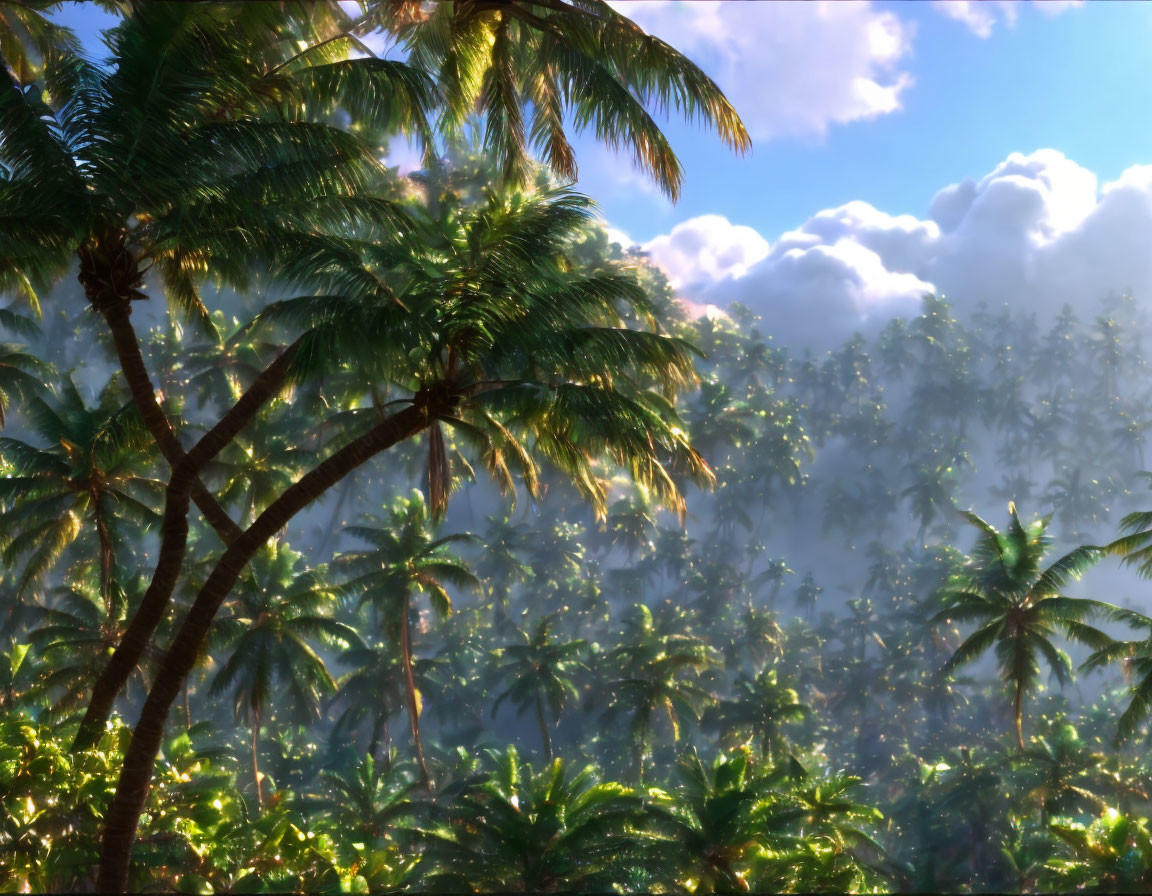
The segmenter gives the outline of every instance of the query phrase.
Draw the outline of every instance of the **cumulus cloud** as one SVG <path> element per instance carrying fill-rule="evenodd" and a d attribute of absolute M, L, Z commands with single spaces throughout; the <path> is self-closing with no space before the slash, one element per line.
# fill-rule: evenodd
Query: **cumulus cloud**
<path fill-rule="evenodd" d="M 997 23 L 1002 22 L 1009 26 L 1014 25 L 1019 15 L 1022 0 L 933 0 L 933 6 L 938 12 L 967 26 L 971 32 L 982 38 L 988 38 L 992 33 Z M 1031 0 L 1030 6 L 1046 15 L 1054 15 L 1083 5 L 1083 0 Z"/>
<path fill-rule="evenodd" d="M 1014 153 L 982 177 L 946 186 L 933 198 L 925 218 L 888 214 L 860 200 L 819 212 L 772 243 L 750 228 L 735 225 L 720 215 L 701 216 L 682 223 L 643 246 L 691 302 L 726 306 L 736 300 L 758 311 L 782 339 L 819 349 L 830 347 L 857 330 L 869 330 L 896 315 L 914 313 L 923 292 L 943 293 L 961 310 L 1004 303 L 1043 314 L 1069 305 L 1092 314 L 1102 296 L 1130 288 L 1139 298 L 1152 296 L 1152 166 L 1135 166 L 1101 188 L 1095 175 L 1055 150 L 1043 149 L 1027 155 Z"/>
<path fill-rule="evenodd" d="M 903 66 L 911 47 L 914 27 L 893 12 L 875 9 L 870 2 L 752 3 L 727 1 L 706 3 L 651 0 L 641 3 L 614 4 L 644 28 L 684 52 L 715 78 L 743 117 L 755 140 L 784 136 L 822 136 L 832 124 L 869 119 L 899 110 L 902 93 L 913 81 Z"/>
<path fill-rule="evenodd" d="M 766 256 L 769 250 L 769 243 L 751 227 L 732 224 L 722 215 L 701 215 L 675 226 L 669 234 L 659 236 L 643 245 L 645 250 L 666 273 L 673 287 L 690 289 L 713 284 L 726 278 L 740 277 L 747 273 L 749 267 Z"/>

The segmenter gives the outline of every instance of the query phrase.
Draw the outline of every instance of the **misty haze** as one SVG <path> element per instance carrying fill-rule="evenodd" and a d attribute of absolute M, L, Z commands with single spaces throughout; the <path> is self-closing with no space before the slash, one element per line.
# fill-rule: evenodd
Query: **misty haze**
<path fill-rule="evenodd" d="M 218 2 L 0 0 L 0 893 L 475 893 L 1152 892 L 1152 79 L 1147 72 L 1152 6 L 1061 1 L 765 3 L 601 0 L 300 0 Z"/>

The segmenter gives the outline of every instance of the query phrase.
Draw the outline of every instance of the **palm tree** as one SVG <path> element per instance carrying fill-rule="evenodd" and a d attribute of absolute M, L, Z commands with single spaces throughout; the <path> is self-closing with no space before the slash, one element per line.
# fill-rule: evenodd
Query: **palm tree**
<path fill-rule="evenodd" d="M 1132 681 L 1128 705 L 1118 719 L 1115 740 L 1117 744 L 1131 737 L 1142 723 L 1152 714 L 1152 619 L 1132 610 L 1117 609 L 1112 612 L 1113 617 L 1123 621 L 1136 630 L 1143 630 L 1148 634 L 1140 639 L 1117 641 L 1104 645 L 1095 651 L 1082 665 L 1082 671 L 1090 671 L 1118 661 L 1123 664 L 1126 679 Z M 1134 562 L 1142 563 L 1141 574 L 1146 576 L 1147 559 L 1140 559 Z M 1136 551 L 1127 556 L 1134 557 L 1140 556 Z"/>
<path fill-rule="evenodd" d="M 121 635 L 132 605 L 144 590 L 142 581 L 128 582 L 128 589 L 118 580 L 112 583 L 110 601 L 106 602 L 98 587 L 94 588 L 81 577 L 79 582 L 54 588 L 48 605 L 36 608 L 36 624 L 27 637 L 43 664 L 35 686 L 47 695 L 59 695 L 51 707 L 55 714 L 66 714 L 82 707 L 86 686 L 97 674 Z M 145 687 L 144 669 L 139 666 L 134 670 L 132 683 Z"/>
<path fill-rule="evenodd" d="M 25 350 L 23 346 L 10 343 L 0 343 L 0 429 L 4 428 L 6 420 L 6 408 L 11 406 L 14 401 L 24 401 L 45 391 L 45 385 L 53 376 L 54 372 L 51 366 Z"/>
<path fill-rule="evenodd" d="M 635 161 L 673 200 L 678 196 L 682 178 L 680 163 L 647 108 L 663 113 L 673 109 L 714 128 L 723 141 L 741 153 L 751 146 L 740 118 L 716 85 L 696 66 L 664 42 L 644 32 L 620 12 L 602 0 L 512 0 L 508 2 L 445 2 L 430 9 L 412 0 L 370 0 L 366 19 L 397 35 L 415 65 L 438 74 L 445 101 L 439 126 L 448 136 L 454 135 L 477 112 L 484 120 L 484 151 L 497 159 L 507 182 L 523 182 L 529 172 L 528 147 L 538 150 L 556 174 L 573 182 L 577 176 L 575 154 L 565 132 L 565 122 L 573 122 L 578 131 L 591 127 L 599 139 L 614 148 L 628 146 Z"/>
<path fill-rule="evenodd" d="M 456 533 L 435 538 L 427 503 L 420 492 L 414 491 L 409 497 L 397 499 L 386 518 L 368 517 L 365 525 L 347 527 L 346 532 L 370 545 L 366 550 L 342 554 L 333 564 L 346 578 L 346 587 L 383 617 L 385 630 L 398 642 L 404 673 L 406 703 L 414 746 L 424 781 L 428 784 L 429 776 L 420 735 L 421 696 L 414 678 L 411 633 L 412 597 L 414 593 L 425 594 L 437 615 L 446 616 L 451 612 L 451 600 L 447 588 L 476 588 L 480 582 L 466 564 L 451 552 L 451 545 L 472 540 L 472 535 Z"/>
<path fill-rule="evenodd" d="M 315 467 L 269 505 L 219 559 L 176 632 L 141 715 L 107 826 L 104 884 L 115 890 L 126 875 L 130 846 L 168 710 L 197 659 L 210 623 L 251 556 L 305 507 L 380 452 L 423 434 L 428 456 L 430 514 L 443 512 L 451 475 L 442 427 L 450 427 L 505 487 L 514 487 L 513 469 L 531 492 L 536 490 L 538 458 L 546 460 L 602 513 L 606 510 L 606 465 L 623 471 L 662 504 L 682 511 L 683 498 L 672 472 L 708 484 L 711 473 L 691 447 L 669 397 L 694 380 L 692 350 L 683 340 L 622 325 L 621 308 L 633 316 L 644 316 L 648 302 L 634 277 L 618 266 L 592 272 L 575 269 L 566 259 L 572 236 L 589 218 L 588 202 L 564 191 L 507 197 L 495 193 L 477 210 L 460 210 L 435 221 L 444 239 L 426 243 L 426 258 L 396 264 L 396 291 L 384 291 L 374 276 L 372 288 L 355 299 L 325 297 L 277 303 L 261 318 L 263 326 L 292 319 L 308 326 L 294 354 L 299 375 L 318 370 L 336 356 L 371 380 L 381 376 L 396 384 L 401 410 L 383 409 L 371 426 Z M 363 282 L 364 262 L 359 257 L 345 269 L 353 282 Z"/>
<path fill-rule="evenodd" d="M 286 490 L 307 469 L 316 452 L 302 442 L 298 421 L 283 417 L 273 420 L 263 417 L 255 421 L 228 445 L 205 471 L 205 477 L 213 486 L 213 492 L 223 507 L 234 508 L 235 518 L 243 525 L 248 525 L 258 516 L 260 511 Z"/>
<path fill-rule="evenodd" d="M 740 893 L 751 889 L 746 879 L 753 858 L 765 847 L 780 846 L 785 839 L 781 827 L 791 821 L 791 806 L 783 807 L 780 795 L 773 790 L 771 778 L 758 768 L 746 752 L 719 753 L 708 768 L 692 750 L 678 764 L 675 790 L 668 792 L 650 788 L 648 809 L 651 827 L 659 837 L 653 847 L 659 850 L 665 875 L 674 883 L 688 888 L 693 893 Z"/>
<path fill-rule="evenodd" d="M 61 48 L 75 51 L 79 49 L 78 41 L 70 30 L 52 21 L 47 14 L 60 6 L 58 0 L 20 0 L 20 2 L 5 2 L 0 5 L 0 57 L 8 74 L 16 84 L 24 85 L 34 80 L 41 72 L 45 59 Z"/>
<path fill-rule="evenodd" d="M 773 668 L 763 670 L 754 677 L 740 675 L 735 683 L 733 696 L 722 700 L 717 704 L 715 715 L 721 730 L 725 732 L 749 732 L 759 740 L 760 759 L 770 762 L 778 761 L 789 746 L 782 729 L 789 722 L 798 721 L 811 714 L 811 708 L 801 700 L 796 690 L 779 681 L 777 670 Z"/>
<path fill-rule="evenodd" d="M 489 515 L 487 519 L 487 526 L 482 540 L 483 550 L 476 564 L 477 573 L 481 578 L 492 602 L 494 624 L 502 628 L 510 622 L 509 603 L 514 585 L 529 581 L 533 575 L 532 567 L 524 561 L 531 544 L 531 531 L 529 525 L 512 523 L 510 518 Z"/>
<path fill-rule="evenodd" d="M 550 614 L 537 621 L 531 635 L 523 634 L 523 643 L 506 645 L 499 651 L 505 660 L 498 673 L 501 680 L 511 682 L 496 698 L 491 711 L 494 716 L 504 700 L 510 700 L 521 715 L 530 707 L 534 708 L 539 728 L 544 756 L 550 762 L 554 756 L 545 711 L 546 706 L 554 721 L 558 720 L 569 700 L 579 697 L 574 675 L 585 668 L 582 660 L 587 644 L 585 640 L 558 641 L 551 630 L 558 614 Z"/>
<path fill-rule="evenodd" d="M 434 94 L 430 82 L 404 64 L 346 57 L 360 46 L 347 31 L 351 23 L 335 4 L 247 8 L 237 17 L 209 7 L 150 4 L 133 8 L 110 34 L 110 61 L 98 66 L 82 59 L 62 43 L 46 56 L 43 78 L 47 91 L 20 87 L 6 72 L 0 112 L 0 193 L 6 212 L 0 255 L 0 284 L 38 307 L 37 291 L 77 261 L 87 300 L 108 324 L 128 386 L 145 422 L 169 464 L 177 464 L 185 453 L 155 397 L 129 317 L 132 301 L 147 297 L 146 271 L 154 268 L 170 306 L 211 328 L 197 285 L 208 277 L 246 288 L 254 264 L 299 251 L 298 240 L 316 242 L 318 226 L 352 220 L 395 223 L 394 209 L 368 200 L 346 201 L 384 170 L 354 137 L 317 120 L 339 106 L 352 107 L 360 119 L 417 127 Z M 202 486 L 194 487 L 194 499 L 221 534 L 237 535 Z"/>
<path fill-rule="evenodd" d="M 812 573 L 808 571 L 793 593 L 793 600 L 795 605 L 804 610 L 806 618 L 811 620 L 819 597 L 823 592 L 823 587 L 817 584 Z"/>
<path fill-rule="evenodd" d="M 965 571 L 953 579 L 940 596 L 946 606 L 933 616 L 933 621 L 976 622 L 979 627 L 957 648 L 942 670 L 948 673 L 976 659 L 994 646 L 1001 675 L 1013 689 L 1013 712 L 1017 745 L 1024 751 L 1022 720 L 1025 695 L 1036 685 L 1040 675 L 1039 661 L 1043 659 L 1061 684 L 1073 677 L 1069 657 L 1051 641 L 1057 632 L 1099 650 L 1112 642 L 1109 636 L 1084 622 L 1097 616 L 1115 614 L 1115 608 L 1103 602 L 1066 596 L 1061 591 L 1067 583 L 1078 578 L 1104 555 L 1101 548 L 1086 546 L 1077 548 L 1042 568 L 1041 564 L 1052 540 L 1047 533 L 1050 518 L 1037 520 L 1025 527 L 1014 506 L 1010 504 L 1008 528 L 1003 534 L 972 512 L 962 514 L 981 533 Z"/>
<path fill-rule="evenodd" d="M 556 758 L 537 771 L 521 759 L 513 746 L 501 754 L 487 751 L 488 773 L 478 782 L 466 786 L 442 821 L 419 831 L 425 847 L 418 874 L 422 887 L 448 891 L 511 892 L 568 892 L 581 889 L 607 892 L 622 873 L 621 859 L 635 851 L 641 839 L 636 827 L 642 816 L 640 799 L 628 788 L 612 781 L 601 781 L 593 766 L 574 772 L 562 759 Z"/>
<path fill-rule="evenodd" d="M 1146 891 L 1152 884 L 1152 834 L 1147 819 L 1133 817 L 1109 807 L 1088 826 L 1070 823 L 1055 823 L 1050 828 L 1064 847 L 1065 856 L 1051 861 L 1044 867 L 1045 875 L 1040 888 L 1061 891 L 1090 888 L 1098 892 L 1132 893 Z"/>
<path fill-rule="evenodd" d="M 96 533 L 100 591 L 107 615 L 110 611 L 117 549 L 124 551 L 122 525 L 150 529 L 160 521 L 155 508 L 163 485 L 148 476 L 150 439 L 133 404 L 124 405 L 116 378 L 103 388 L 94 407 L 87 404 L 70 378 L 65 380 L 58 401 L 50 402 L 33 395 L 26 403 L 27 426 L 48 445 L 42 448 L 14 438 L 0 438 L 0 448 L 11 462 L 14 475 L 0 479 L 0 538 L 5 564 L 14 565 L 26 557 L 16 585 L 20 593 L 39 581 L 88 530 Z"/>
<path fill-rule="evenodd" d="M 686 678 L 691 673 L 697 674 L 715 663 L 712 649 L 700 639 L 687 635 L 662 633 L 658 629 L 647 606 L 638 604 L 634 608 L 621 643 L 604 657 L 603 668 L 610 671 L 607 686 L 611 701 L 605 714 L 608 720 L 621 716 L 628 719 L 633 752 L 633 770 L 638 780 L 643 780 L 644 760 L 655 713 L 662 711 L 666 714 L 674 741 L 680 738 L 682 717 L 698 719 L 703 711 L 714 699 L 710 693 Z"/>
<path fill-rule="evenodd" d="M 347 707 L 336 719 L 333 735 L 334 739 L 341 739 L 366 718 L 370 721 L 371 734 L 368 746 L 368 755 L 378 759 L 383 757 L 385 765 L 391 749 L 391 739 L 388 727 L 389 718 L 406 705 L 406 696 L 404 661 L 396 645 L 383 642 L 357 643 L 340 655 L 340 663 L 352 669 L 340 678 L 332 698 L 332 704 Z"/>
<path fill-rule="evenodd" d="M 279 271 L 278 257 L 299 257 L 302 243 L 333 248 L 334 231 L 350 226 L 396 236 L 396 204 L 359 195 L 386 171 L 357 138 L 323 121 L 339 108 L 380 124 L 419 124 L 435 93 L 429 80 L 402 63 L 346 58 L 359 45 L 346 30 L 347 18 L 335 3 L 246 7 L 235 17 L 211 7 L 158 3 L 132 6 L 109 36 L 110 59 L 97 66 L 60 45 L 45 60 L 43 84 L 21 89 L 4 70 L 0 94 L 0 198 L 5 211 L 0 253 L 0 288 L 20 296 L 38 311 L 38 292 L 76 264 L 88 303 L 108 327 L 127 386 L 148 431 L 173 470 L 154 581 L 94 690 L 88 715 L 77 739 L 80 746 L 97 736 L 123 683 L 163 619 L 185 555 L 189 498 L 226 543 L 233 542 L 241 531 L 199 480 L 202 469 L 285 383 L 292 353 L 281 353 L 251 385 L 242 399 L 187 454 L 153 387 L 130 317 L 132 305 L 157 284 L 173 310 L 211 330 L 199 286 L 206 280 L 246 289 L 256 269 Z"/>
<path fill-rule="evenodd" d="M 302 556 L 279 541 L 268 546 L 252 561 L 221 618 L 215 624 L 213 654 L 222 657 L 209 689 L 211 694 L 228 694 L 232 698 L 238 719 L 243 718 L 251 728 L 251 758 L 258 805 L 263 805 L 262 777 L 259 767 L 259 735 L 265 709 L 275 691 L 290 697 L 291 716 L 302 721 L 318 716 L 321 698 L 335 690 L 335 682 L 317 648 L 322 644 L 349 645 L 360 641 L 354 629 L 330 616 L 337 590 L 327 582 L 326 568 L 302 569 Z"/>
<path fill-rule="evenodd" d="M 333 832 L 343 841 L 367 843 L 372 850 L 381 849 L 390 832 L 401 826 L 408 827 L 422 814 L 423 806 L 414 796 L 422 783 L 403 762 L 379 762 L 370 754 L 361 758 L 355 766 L 321 771 L 312 795 L 300 801 L 304 807 L 323 814 Z"/>
<path fill-rule="evenodd" d="M 1050 726 L 1048 731 L 1033 740 L 1033 745 L 1019 757 L 1016 771 L 1029 798 L 1035 799 L 1040 809 L 1040 825 L 1046 829 L 1052 816 L 1070 816 L 1083 809 L 1102 811 L 1116 787 L 1104 765 L 1105 755 L 1093 751 L 1081 740 L 1075 727 L 1066 721 L 1057 719 Z"/>

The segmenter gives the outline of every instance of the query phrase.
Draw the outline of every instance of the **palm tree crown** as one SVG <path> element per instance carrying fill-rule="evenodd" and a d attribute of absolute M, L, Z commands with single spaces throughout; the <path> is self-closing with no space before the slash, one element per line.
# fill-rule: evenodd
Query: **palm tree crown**
<path fill-rule="evenodd" d="M 1072 678 L 1071 660 L 1051 639 L 1059 632 L 1071 639 L 1099 649 L 1112 642 L 1108 635 L 1084 622 L 1113 609 L 1108 605 L 1094 600 L 1069 597 L 1061 592 L 1068 582 L 1077 579 L 1103 556 L 1103 549 L 1090 546 L 1079 547 L 1043 568 L 1041 564 L 1052 540 L 1047 533 L 1049 519 L 1039 519 L 1026 526 L 1021 521 L 1013 504 L 1009 506 L 1009 526 L 1003 534 L 972 512 L 963 515 L 981 533 L 966 569 L 940 595 L 946 606 L 934 616 L 933 621 L 975 622 L 979 626 L 956 650 L 943 669 L 948 672 L 974 660 L 994 646 L 1001 675 L 1013 688 L 1015 729 L 1018 745 L 1023 751 L 1022 717 L 1024 695 L 1038 684 L 1041 658 L 1062 683 Z"/>

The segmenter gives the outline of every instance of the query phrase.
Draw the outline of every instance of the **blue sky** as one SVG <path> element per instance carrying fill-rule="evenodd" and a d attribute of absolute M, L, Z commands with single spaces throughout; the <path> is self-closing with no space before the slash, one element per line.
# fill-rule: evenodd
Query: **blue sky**
<path fill-rule="evenodd" d="M 713 211 L 772 235 L 791 228 L 817 210 L 860 198 L 890 212 L 923 215 L 937 189 L 968 176 L 979 177 L 1012 152 L 1054 147 L 1109 181 L 1133 164 L 1152 162 L 1152 72 L 1147 68 L 1152 37 L 1152 4 L 1097 2 L 1050 16 L 1024 6 L 1015 23 L 996 22 L 989 37 L 981 37 L 927 3 L 873 4 L 911 25 L 910 49 L 901 66 L 913 80 L 901 93 L 901 109 L 872 119 L 832 125 L 823 137 L 799 135 L 756 140 L 750 158 L 727 156 L 711 136 L 689 126 L 669 128 L 687 171 L 682 200 L 672 209 L 646 193 L 628 195 L 589 171 L 584 182 L 616 225 L 641 241 L 667 229 L 671 223 Z M 744 102 L 738 108 L 746 118 L 756 115 L 761 104 Z"/>

